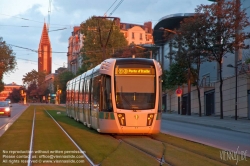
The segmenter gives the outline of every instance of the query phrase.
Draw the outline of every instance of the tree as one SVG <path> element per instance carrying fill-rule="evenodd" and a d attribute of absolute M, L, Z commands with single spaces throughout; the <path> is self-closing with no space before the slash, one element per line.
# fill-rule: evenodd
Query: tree
<path fill-rule="evenodd" d="M 45 77 L 45 72 L 37 72 L 37 71 L 33 69 L 31 72 L 26 73 L 23 77 L 23 83 L 27 85 L 28 86 L 27 97 L 27 98 L 36 96 L 40 96 L 40 99 L 43 95 L 47 94 L 48 89 L 46 84 L 44 83 Z"/>
<path fill-rule="evenodd" d="M 108 18 L 98 17 L 93 17 L 95 16 L 92 17 L 85 21 L 87 22 L 81 24 L 81 31 L 84 35 L 84 43 L 83 47 L 81 51 L 82 52 L 83 64 L 84 65 L 89 69 L 101 63 L 104 59 L 111 58 L 111 55 L 118 49 L 122 48 L 127 47 L 127 42 L 124 36 L 120 31 L 120 28 L 112 21 L 108 20 Z"/>
<path fill-rule="evenodd" d="M 140 46 L 133 43 L 132 43 L 127 47 L 121 48 L 116 50 L 116 51 L 112 56 L 112 57 L 117 58 L 132 58 L 130 57 L 135 56 L 137 58 L 150 58 L 150 54 L 151 54 L 150 52 L 156 51 L 153 49 L 151 49 Z"/>
<path fill-rule="evenodd" d="M 18 89 L 14 88 L 13 90 L 8 97 L 10 100 L 11 98 L 11 101 L 15 103 L 19 102 L 22 98 L 21 93 L 20 92 L 22 88 L 23 90 L 23 87 L 22 87 Z"/>
<path fill-rule="evenodd" d="M 171 90 L 172 91 L 181 85 L 185 83 L 187 83 L 187 77 L 186 73 L 187 69 L 187 63 L 183 63 L 180 61 L 176 61 L 171 64 L 170 67 L 169 71 L 167 70 L 164 71 L 162 79 L 163 79 L 163 83 L 162 84 L 164 92 L 166 89 L 170 91 L 169 96 L 170 94 L 170 101 L 171 99 L 172 92 L 171 94 Z M 171 109 L 171 104 L 170 106 L 170 111 Z"/>
<path fill-rule="evenodd" d="M 173 46 L 177 48 L 178 51 L 176 52 L 175 53 L 176 60 L 187 64 L 187 70 L 192 72 L 191 73 L 191 77 L 189 74 L 188 79 L 189 80 L 190 80 L 192 75 L 193 80 L 193 84 L 195 84 L 198 93 L 199 107 L 199 116 L 201 116 L 201 108 L 200 89 L 199 85 L 200 79 L 199 81 L 200 66 L 203 61 L 205 61 L 205 58 L 207 54 L 205 53 L 203 44 L 202 40 L 203 40 L 201 36 L 205 33 L 205 30 L 209 27 L 208 23 L 199 17 L 189 17 L 187 18 L 186 18 L 181 22 L 180 27 L 177 32 L 173 40 Z M 190 106 L 188 110 L 190 114 L 191 113 L 190 111 L 191 107 Z M 191 102 L 187 104 L 191 105 Z M 190 87 L 190 83 L 189 81 L 189 85 Z M 189 96 L 190 98 L 190 93 Z"/>
<path fill-rule="evenodd" d="M 187 78 L 185 73 L 186 73 L 187 66 L 184 65 L 180 63 L 176 62 L 171 65 L 170 64 L 170 69 L 168 72 L 167 69 L 163 75 L 163 90 L 168 89 L 168 90 L 172 90 L 176 88 L 176 86 L 183 85 L 181 84 L 187 83 Z"/>
<path fill-rule="evenodd" d="M 5 41 L 4 42 L 2 37 L 0 37 L 0 92 L 3 91 L 4 87 L 4 84 L 2 80 L 5 73 L 8 73 L 14 71 L 17 63 L 16 64 L 15 54 L 10 46 L 7 45 Z"/>
<path fill-rule="evenodd" d="M 195 10 L 196 13 L 193 20 L 202 20 L 203 23 L 206 23 L 202 32 L 199 37 L 200 41 L 203 46 L 205 52 L 208 56 L 208 61 L 217 61 L 219 69 L 220 91 L 220 118 L 223 119 L 223 99 L 222 88 L 223 84 L 222 73 L 222 60 L 224 56 L 229 53 L 233 54 L 238 50 L 247 48 L 244 42 L 248 37 L 247 33 L 243 31 L 245 27 L 249 26 L 250 24 L 247 17 L 245 10 L 239 11 L 241 3 L 237 0 L 226 1 L 224 0 L 219 0 L 218 3 L 214 3 L 210 5 L 202 5 L 198 6 Z M 194 21 L 189 24 L 195 24 L 196 22 Z"/>
<path fill-rule="evenodd" d="M 83 65 L 77 70 L 76 75 L 79 75 L 87 71 L 88 69 L 88 67 L 84 65 Z M 73 74 L 73 73 L 72 72 L 72 74 Z"/>
<path fill-rule="evenodd" d="M 56 79 L 55 79 L 54 83 L 54 87 L 55 87 L 59 86 L 58 87 L 61 91 L 62 92 L 60 96 L 61 102 L 61 103 L 65 103 L 66 101 L 66 90 L 67 82 L 75 77 L 73 73 L 70 71 L 66 71 L 61 73 L 60 73 Z"/>
<path fill-rule="evenodd" d="M 34 83 L 38 86 L 42 84 L 43 83 L 45 79 L 45 74 L 46 76 L 45 72 L 37 72 L 37 71 L 33 69 L 31 72 L 26 73 L 23 77 L 23 79 L 22 79 L 24 84 L 30 85 L 30 84 Z"/>

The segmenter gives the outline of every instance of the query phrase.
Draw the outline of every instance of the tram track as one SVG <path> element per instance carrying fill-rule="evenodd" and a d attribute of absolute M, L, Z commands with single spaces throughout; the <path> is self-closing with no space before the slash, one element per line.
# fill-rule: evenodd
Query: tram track
<path fill-rule="evenodd" d="M 166 162 L 164 158 L 164 154 L 166 149 L 163 143 L 164 149 L 163 154 L 161 158 L 159 158 L 156 156 L 147 151 L 142 148 L 140 148 L 140 147 L 128 142 L 128 141 L 125 140 L 121 138 L 119 138 L 113 135 L 111 135 L 113 138 L 118 140 L 131 146 L 141 152 L 147 155 L 152 158 L 153 158 L 158 162 L 160 166 L 164 164 L 167 164 L 168 166 L 172 166 L 170 163 Z"/>
<path fill-rule="evenodd" d="M 81 153 L 88 161 L 92 166 L 96 166 L 96 164 L 94 164 L 94 163 L 86 154 L 86 152 L 81 149 L 81 148 L 70 136 L 63 128 L 53 117 L 52 115 L 48 113 L 48 111 L 43 108 L 44 110 L 52 119 L 59 127 L 70 140 L 77 148 Z"/>
<path fill-rule="evenodd" d="M 194 155 L 200 156 L 200 157 L 205 159 L 214 161 L 215 162 L 220 164 L 221 165 L 226 165 L 226 163 L 225 163 L 220 160 L 215 159 L 205 155 L 202 155 L 194 151 L 192 151 L 188 149 L 163 141 L 157 139 L 151 136 L 138 136 L 142 141 L 144 138 L 148 138 L 152 140 L 152 141 L 156 141 L 162 144 L 164 148 L 163 153 L 162 151 L 162 156 L 163 157 L 159 158 L 146 150 L 145 146 L 147 146 L 147 144 L 142 145 L 144 146 L 134 143 L 131 143 L 131 142 L 127 136 L 111 136 L 127 144 L 144 153 L 158 161 L 160 165 L 166 164 L 170 166 L 174 165 L 176 164 L 170 163 L 172 162 L 166 160 L 165 157 L 167 149 L 167 147 L 170 147 L 182 152 L 190 153 Z"/>
<path fill-rule="evenodd" d="M 121 144 L 123 143 L 130 146 L 131 147 L 144 154 L 155 160 L 160 166 L 163 165 L 170 165 L 168 166 L 176 165 L 176 163 L 171 160 L 171 158 L 169 162 L 166 156 L 168 155 L 169 151 L 166 151 L 170 148 L 174 149 L 183 153 L 190 153 L 194 156 L 198 156 L 203 159 L 207 161 L 207 160 L 211 160 L 214 164 L 214 162 L 218 164 L 219 165 L 226 165 L 226 163 L 221 161 L 218 159 L 212 158 L 206 155 L 202 154 L 200 154 L 194 150 L 191 150 L 181 146 L 182 145 L 179 146 L 175 144 L 168 142 L 162 140 L 150 135 L 151 136 L 136 136 L 140 139 L 138 140 L 143 142 L 143 139 L 150 139 L 153 143 L 153 141 L 157 141 L 158 143 L 162 145 L 162 147 L 161 156 L 153 154 L 153 153 L 146 150 L 145 151 L 145 147 L 149 146 L 149 144 L 143 144 L 145 145 L 139 144 L 139 145 L 132 142 L 132 144 L 130 139 L 134 138 L 132 137 L 134 136 L 120 135 L 110 135 L 113 139 L 117 140 L 120 142 L 116 149 L 105 157 L 101 162 L 97 162 L 100 164 L 95 164 L 98 165 L 102 165 L 102 162 L 106 160 L 108 158 L 112 158 L 112 154 L 119 149 Z M 48 115 L 60 126 L 52 116 L 45 110 Z M 70 135 L 65 131 L 64 131 L 66 135 Z M 91 165 L 95 165 L 93 160 Z M 63 130 L 63 129 L 61 126 L 60 128 Z M 71 138 L 73 140 L 70 140 L 76 142 Z M 89 159 L 90 161 L 92 160 L 90 159 Z"/>
<path fill-rule="evenodd" d="M 222 160 L 217 160 L 213 158 L 206 156 L 200 154 L 194 151 L 189 150 L 180 146 L 175 145 L 167 142 L 156 139 L 151 136 L 148 137 L 151 138 L 153 140 L 155 140 L 161 142 L 163 144 L 165 144 L 172 147 L 176 149 L 178 149 L 182 151 L 189 151 L 187 152 L 192 153 L 199 156 L 206 158 L 210 160 L 212 160 L 216 162 L 218 162 L 222 164 L 226 164 L 220 161 Z"/>
<path fill-rule="evenodd" d="M 96 164 L 94 164 L 94 163 L 88 156 L 88 162 L 89 160 L 91 161 L 91 165 L 96 165 L 101 166 L 103 161 L 108 158 L 112 157 L 112 154 L 119 149 L 122 143 L 126 144 L 137 150 L 146 155 L 152 158 L 158 162 L 160 166 L 163 164 L 171 166 L 171 164 L 165 161 L 164 160 L 164 155 L 165 149 L 164 147 L 163 155 L 160 159 L 159 157 L 153 155 L 142 149 L 139 149 L 141 148 L 135 146 L 124 140 L 117 138 L 115 138 L 117 137 L 113 135 L 109 135 L 113 138 L 119 141 L 119 143 L 115 150 L 105 157 L 100 163 Z M 69 135 L 61 126 L 53 117 L 53 116 L 48 113 L 48 110 L 47 112 L 44 108 L 44 112 L 45 110 L 46 112 L 54 121 L 60 128 L 69 138 L 77 147 L 78 148 L 80 148 L 75 142 Z M 86 155 L 85 153 L 84 156 Z"/>

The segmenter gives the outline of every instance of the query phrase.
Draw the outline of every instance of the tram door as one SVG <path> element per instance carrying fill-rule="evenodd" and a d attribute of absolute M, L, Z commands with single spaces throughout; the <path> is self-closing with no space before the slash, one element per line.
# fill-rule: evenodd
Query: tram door
<path fill-rule="evenodd" d="M 187 95 L 183 95 L 182 98 L 182 102 L 181 106 L 182 104 L 181 111 L 181 115 L 186 115 L 187 113 L 187 102 L 188 96 Z"/>
<path fill-rule="evenodd" d="M 209 116 L 215 113 L 215 103 L 214 94 L 214 90 L 206 92 L 205 93 L 205 115 L 208 116 Z"/>

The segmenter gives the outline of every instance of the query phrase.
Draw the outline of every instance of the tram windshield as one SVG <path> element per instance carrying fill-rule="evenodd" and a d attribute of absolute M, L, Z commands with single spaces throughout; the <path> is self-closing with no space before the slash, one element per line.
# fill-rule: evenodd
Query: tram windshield
<path fill-rule="evenodd" d="M 117 108 L 122 109 L 140 110 L 145 109 L 153 109 L 155 106 L 155 96 L 156 98 L 155 91 L 155 77 L 154 73 L 149 75 L 116 75 L 115 80 L 115 84 L 116 104 Z"/>

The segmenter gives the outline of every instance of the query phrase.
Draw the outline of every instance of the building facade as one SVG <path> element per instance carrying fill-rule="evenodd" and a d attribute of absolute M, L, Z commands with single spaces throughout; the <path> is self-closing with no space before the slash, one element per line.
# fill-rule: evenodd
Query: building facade
<path fill-rule="evenodd" d="M 142 25 L 136 24 L 126 23 L 122 23 L 120 22 L 120 18 L 115 18 L 115 23 L 119 28 L 120 26 L 120 33 L 121 31 L 128 42 L 128 45 L 132 43 L 137 45 L 148 44 L 153 44 L 153 37 L 152 32 L 153 34 L 152 26 L 152 22 L 146 22 Z M 77 70 L 82 66 L 82 58 L 80 52 L 84 42 L 84 34 L 80 34 L 80 26 L 75 26 L 71 35 L 68 40 L 68 49 L 67 58 L 68 70 L 75 74 L 76 74 Z"/>
<path fill-rule="evenodd" d="M 82 58 L 80 53 L 81 49 L 83 46 L 83 34 L 80 33 L 80 26 L 75 26 L 73 29 L 72 35 L 69 37 L 68 42 L 69 43 L 68 48 L 67 58 L 68 64 L 68 70 L 75 74 L 76 74 L 77 70 L 82 66 Z"/>
<path fill-rule="evenodd" d="M 0 101 L 4 101 L 7 97 L 8 98 L 10 94 L 13 90 L 14 89 L 19 89 L 23 86 L 19 85 L 15 84 L 17 83 L 11 82 L 13 83 L 4 85 L 4 89 L 1 93 L 0 91 Z"/>
<path fill-rule="evenodd" d="M 50 74 L 52 69 L 52 49 L 48 33 L 47 28 L 45 22 L 44 24 L 40 41 L 38 51 L 38 72 L 45 72 L 46 74 Z"/>
<path fill-rule="evenodd" d="M 237 110 L 238 111 L 237 116 L 241 118 L 246 118 L 250 119 L 250 74 L 249 76 L 250 69 L 249 65 L 244 64 L 245 57 L 241 54 L 244 52 L 240 50 L 237 58 L 234 54 L 229 54 L 223 57 L 222 66 L 223 88 L 222 86 L 223 94 L 223 112 L 224 116 L 235 117 L 235 105 L 237 104 L 238 107 Z M 205 62 L 201 64 L 200 73 L 200 81 L 199 85 L 201 96 L 200 95 L 201 103 L 201 109 L 202 115 L 207 115 L 220 116 L 220 94 L 219 88 L 220 84 L 219 79 L 219 68 L 217 62 Z M 176 13 L 178 14 L 169 15 L 162 18 L 159 21 L 155 26 L 153 35 L 155 44 L 159 47 L 158 55 L 156 56 L 156 60 L 158 60 L 162 65 L 163 70 L 168 70 L 174 58 L 172 54 L 174 49 L 171 43 L 171 38 L 164 38 L 165 33 L 170 33 L 163 30 L 167 29 L 168 30 L 173 30 L 178 29 L 182 20 L 187 17 L 194 15 L 193 13 Z M 179 88 L 181 88 L 183 92 L 180 98 L 180 103 L 178 102 L 178 98 L 174 91 L 169 90 L 164 92 L 163 101 L 166 107 L 166 111 L 177 111 L 184 115 L 188 115 L 187 109 L 188 97 L 188 85 L 183 85 Z M 196 88 L 191 86 L 191 114 L 199 114 L 198 96 L 198 92 Z M 235 64 L 235 56 L 238 60 L 239 64 L 237 67 L 237 75 L 238 79 L 237 83 L 238 85 L 236 86 L 236 79 L 234 69 L 227 67 L 230 64 Z M 235 96 L 236 89 L 237 87 L 237 98 L 238 102 L 236 103 Z M 243 7 L 244 6 L 248 6 L 244 3 L 250 3 L 250 2 L 243 2 Z M 179 104 L 181 106 L 179 111 L 178 108 Z M 245 30 L 249 31 L 249 28 Z"/>
<path fill-rule="evenodd" d="M 128 44 L 129 44 L 133 43 L 137 45 L 146 44 L 151 44 L 153 43 L 152 30 L 152 22 L 145 22 L 144 25 L 135 24 L 127 23 L 120 23 L 120 30 L 124 35 L 124 36 L 128 42 Z"/>

